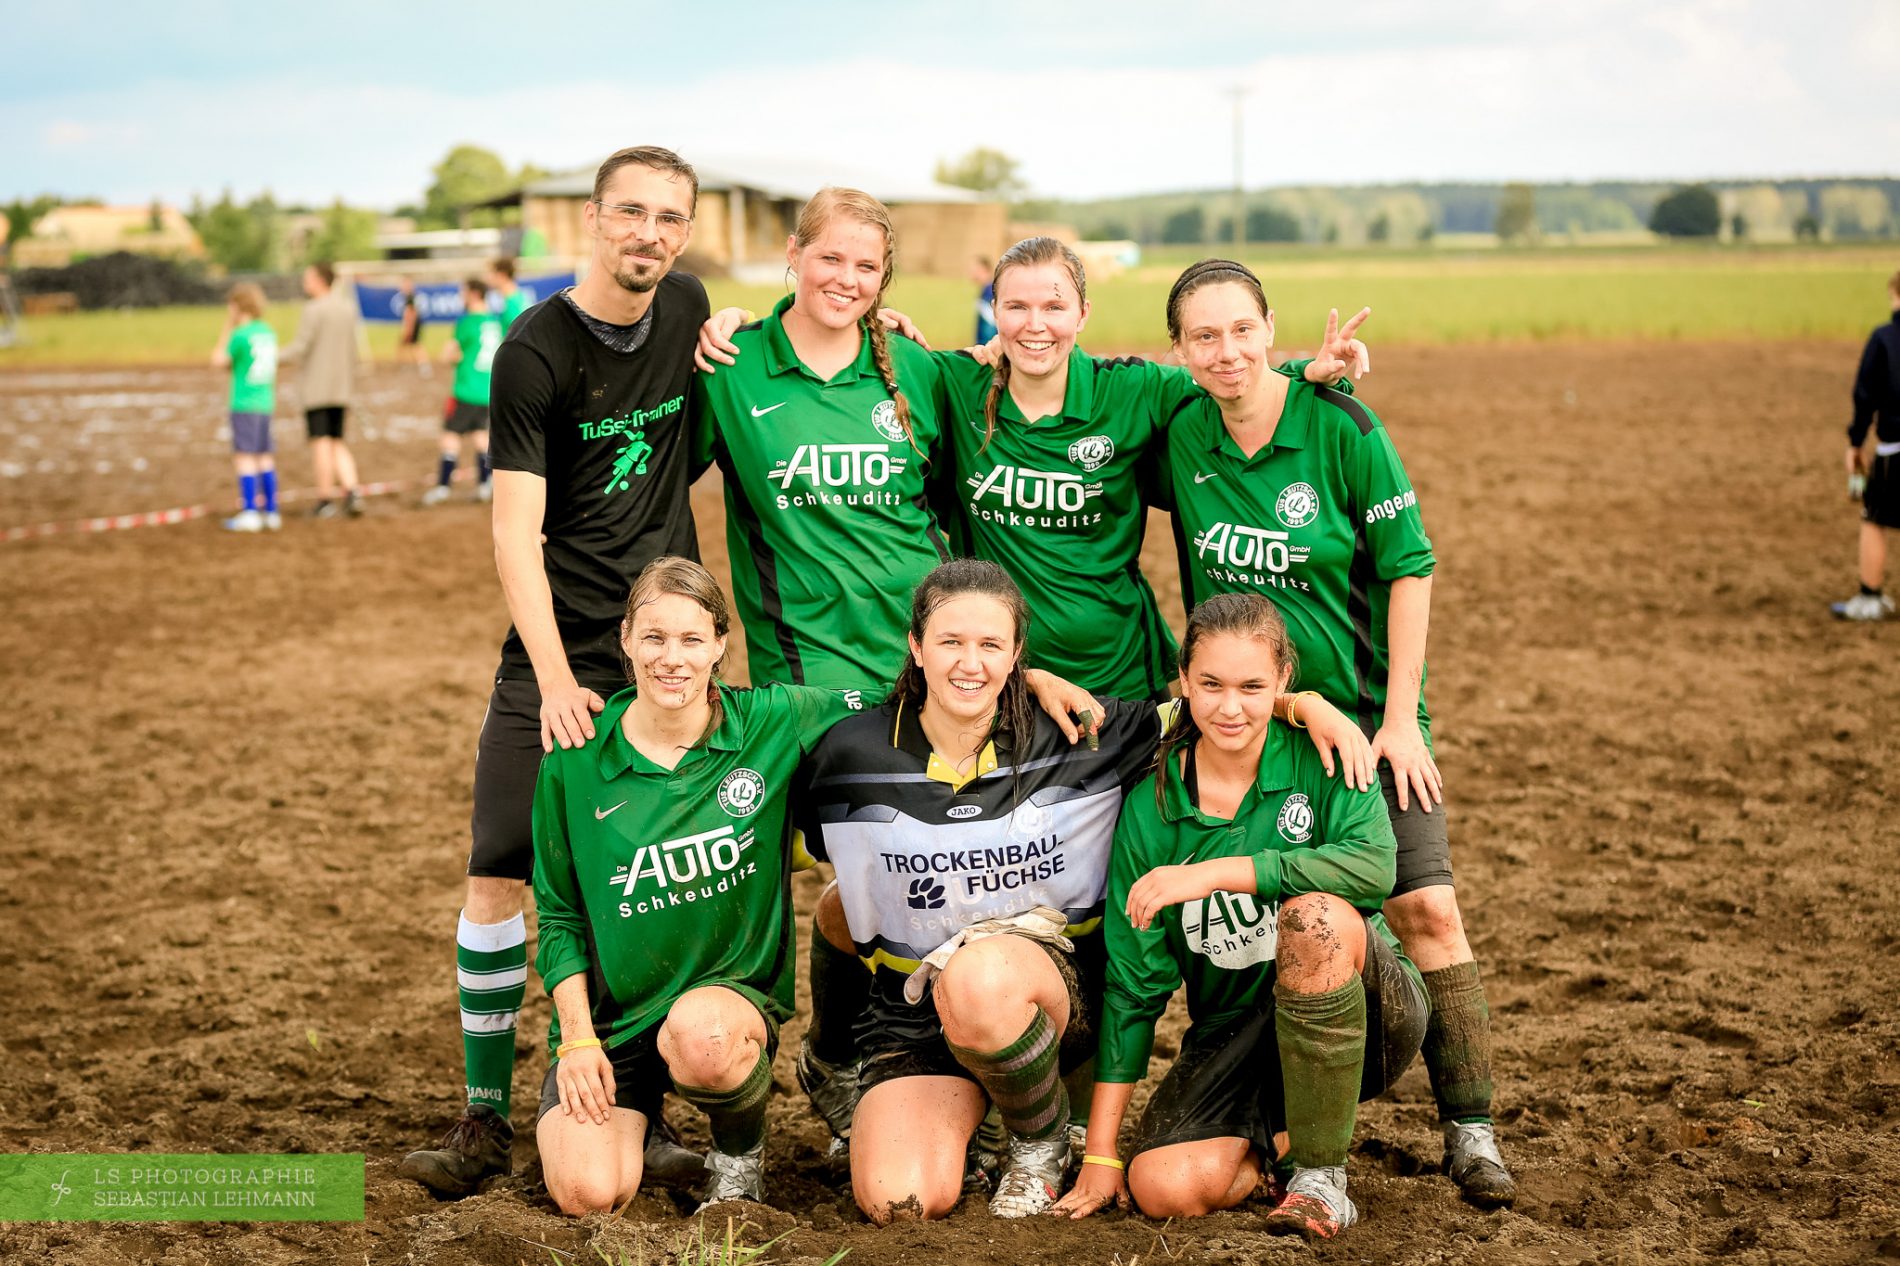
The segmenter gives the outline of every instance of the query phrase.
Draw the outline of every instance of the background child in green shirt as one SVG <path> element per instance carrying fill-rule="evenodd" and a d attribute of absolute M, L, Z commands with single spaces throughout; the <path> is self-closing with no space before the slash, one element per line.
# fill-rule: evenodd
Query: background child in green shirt
<path fill-rule="evenodd" d="M 441 435 L 437 482 L 421 499 L 426 507 L 447 501 L 465 435 L 472 442 L 477 476 L 475 499 L 487 502 L 492 496 L 488 455 L 490 390 L 492 363 L 506 331 L 502 317 L 489 309 L 486 285 L 480 278 L 468 278 L 463 284 L 464 313 L 458 320 L 443 355 L 444 363 L 454 366 L 454 376 Z"/>
<path fill-rule="evenodd" d="M 250 533 L 281 529 L 271 428 L 278 349 L 275 332 L 263 321 L 264 297 L 261 289 L 251 282 L 234 285 L 227 298 L 227 322 L 210 359 L 213 367 L 230 369 L 232 376 L 229 409 L 234 464 L 243 505 L 239 513 L 223 522 L 225 530 Z"/>

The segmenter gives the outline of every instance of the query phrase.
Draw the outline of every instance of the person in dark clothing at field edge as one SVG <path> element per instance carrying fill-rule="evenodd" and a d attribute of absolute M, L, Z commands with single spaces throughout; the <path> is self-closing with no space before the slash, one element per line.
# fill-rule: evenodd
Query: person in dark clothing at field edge
<path fill-rule="evenodd" d="M 1853 597 L 1830 606 L 1836 617 L 1853 620 L 1885 620 L 1896 614 L 1894 600 L 1883 592 L 1886 551 L 1885 529 L 1900 529 L 1900 274 L 1899 270 L 1888 279 L 1888 297 L 1893 317 L 1871 333 L 1862 355 L 1852 393 L 1854 412 L 1848 430 L 1846 461 L 1851 496 L 1858 493 L 1863 504 L 1859 540 L 1859 590 Z M 1875 448 L 1870 459 L 1863 449 L 1869 429 L 1875 430 Z"/>

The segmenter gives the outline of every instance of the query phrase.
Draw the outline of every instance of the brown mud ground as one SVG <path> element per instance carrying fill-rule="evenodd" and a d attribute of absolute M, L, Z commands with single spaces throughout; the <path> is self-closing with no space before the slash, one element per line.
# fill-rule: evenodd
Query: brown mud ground
<path fill-rule="evenodd" d="M 1384 1262 L 1548 1265 L 1658 1261 L 1847 1262 L 1900 1258 L 1900 1030 L 1894 996 L 1900 627 L 1835 625 L 1823 604 L 1848 592 L 1854 525 L 1837 472 L 1851 345 L 1384 350 L 1363 395 L 1385 414 L 1414 475 L 1438 553 L 1430 682 L 1464 907 L 1495 1009 L 1498 1116 L 1523 1192 L 1515 1212 L 1475 1212 L 1434 1171 L 1438 1145 L 1423 1071 L 1363 1111 L 1350 1173 L 1367 1220 L 1339 1243 L 1311 1250 L 1258 1235 L 1259 1208 L 1166 1227 L 1121 1214 L 1077 1225 L 1003 1223 L 968 1205 L 945 1223 L 877 1232 L 859 1220 L 789 1073 L 799 1021 L 780 1055 L 766 1183 L 777 1210 L 745 1206 L 753 1240 L 785 1231 L 768 1262 L 937 1263 Z M 530 1128 L 548 1003 L 531 987 L 515 1088 L 516 1174 L 474 1199 L 441 1205 L 393 1172 L 401 1153 L 434 1140 L 454 1112 L 461 1073 L 450 945 L 460 897 L 473 746 L 504 621 L 481 509 L 459 502 L 428 513 L 388 497 L 358 522 L 291 521 L 279 537 L 227 537 L 209 523 L 0 545 L 0 654 L 8 706 L 0 720 L 0 1151 L 366 1152 L 367 1216 L 363 1224 L 0 1225 L 0 1262 L 487 1263 L 668 1259 L 691 1224 L 668 1194 L 643 1194 L 619 1221 L 559 1217 L 540 1183 Z M 0 526 L 228 497 L 214 375 L 173 370 L 0 374 Z M 440 387 L 381 370 L 355 422 L 366 479 L 426 476 Z M 709 562 L 725 568 L 717 489 L 695 492 Z M 1178 620 L 1170 543 L 1158 530 L 1143 557 Z M 279 421 L 288 486 L 308 484 L 297 424 Z M 1173 1015 L 1156 1049 L 1165 1059 L 1181 1031 Z"/>

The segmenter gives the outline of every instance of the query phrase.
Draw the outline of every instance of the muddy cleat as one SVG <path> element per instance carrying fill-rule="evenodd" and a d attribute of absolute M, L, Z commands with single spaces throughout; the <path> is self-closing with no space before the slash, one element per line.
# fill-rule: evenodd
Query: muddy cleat
<path fill-rule="evenodd" d="M 1516 1195 L 1515 1180 L 1503 1162 L 1497 1145 L 1493 1123 L 1487 1122 L 1464 1124 L 1453 1122 L 1444 1125 L 1445 1152 L 1441 1167 L 1456 1183 L 1464 1199 L 1480 1208 L 1491 1209 L 1512 1206 Z"/>
<path fill-rule="evenodd" d="M 265 526 L 263 516 L 257 511 L 253 509 L 242 511 L 223 521 L 222 526 L 224 530 L 237 533 L 257 533 L 263 531 Z"/>
<path fill-rule="evenodd" d="M 1836 618 L 1857 621 L 1878 621 L 1892 618 L 1895 613 L 1895 603 L 1891 597 L 1884 594 L 1858 593 L 1846 601 L 1830 604 L 1830 609 Z"/>
<path fill-rule="evenodd" d="M 825 1158 L 832 1161 L 847 1154 L 852 1122 L 860 1096 L 859 1083 L 860 1065 L 839 1066 L 827 1063 L 813 1054 L 808 1045 L 802 1044 L 793 1068 L 799 1085 L 807 1095 L 813 1107 L 826 1122 L 834 1138 Z"/>
<path fill-rule="evenodd" d="M 1023 1218 L 1046 1211 L 1058 1199 L 1069 1156 L 1069 1133 L 1064 1128 L 1049 1140 L 1010 1140 L 1006 1167 L 989 1204 L 991 1215 L 1002 1218 Z"/>
<path fill-rule="evenodd" d="M 450 489 L 447 485 L 439 484 L 425 491 L 420 498 L 420 504 L 425 507 L 432 507 L 440 505 L 448 501 L 451 495 Z"/>
<path fill-rule="evenodd" d="M 723 1201 L 736 1200 L 762 1201 L 763 1155 L 764 1139 L 748 1152 L 736 1156 L 713 1149 L 705 1155 L 705 1167 L 712 1179 L 699 1207 L 703 1211 L 706 1207 Z"/>
<path fill-rule="evenodd" d="M 486 480 L 477 484 L 473 499 L 479 503 L 487 503 L 492 501 L 492 481 Z"/>
<path fill-rule="evenodd" d="M 399 1173 L 447 1196 L 460 1197 L 474 1194 L 488 1177 L 510 1174 L 513 1127 L 487 1104 L 471 1104 L 442 1140 L 438 1148 L 410 1153 L 400 1164 Z"/>
<path fill-rule="evenodd" d="M 1310 1242 L 1333 1239 L 1358 1221 L 1358 1211 L 1346 1193 L 1346 1178 L 1344 1166 L 1296 1170 L 1281 1201 L 1264 1219 L 1263 1229 L 1272 1234 L 1298 1235 Z"/>
<path fill-rule="evenodd" d="M 282 518 L 280 513 L 276 511 L 266 511 L 263 516 L 263 528 L 268 531 L 280 531 L 282 527 Z"/>
<path fill-rule="evenodd" d="M 344 506 L 344 511 L 348 517 L 353 518 L 361 517 L 365 511 L 364 499 L 360 490 L 352 489 L 346 495 Z"/>
<path fill-rule="evenodd" d="M 340 510 L 334 501 L 324 499 L 317 502 L 313 505 L 308 516 L 313 519 L 330 519 L 338 517 Z"/>
<path fill-rule="evenodd" d="M 707 1164 L 705 1156 L 686 1147 L 678 1134 L 662 1116 L 651 1123 L 644 1150 L 643 1165 L 643 1181 L 683 1190 L 698 1188 L 707 1178 Z"/>

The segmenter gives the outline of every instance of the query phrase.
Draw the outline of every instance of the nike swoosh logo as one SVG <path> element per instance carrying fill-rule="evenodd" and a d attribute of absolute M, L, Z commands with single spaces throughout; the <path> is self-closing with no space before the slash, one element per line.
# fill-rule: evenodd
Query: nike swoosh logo
<path fill-rule="evenodd" d="M 602 820 L 609 816 L 627 803 L 625 800 L 608 809 L 604 810 L 596 808 L 595 813 L 596 820 Z"/>
<path fill-rule="evenodd" d="M 1219 477 L 1219 472 L 1208 474 L 1202 473 L 1197 471 L 1194 477 L 1194 483 L 1198 485 L 1202 484 L 1212 479 Z"/>
<path fill-rule="evenodd" d="M 761 409 L 755 406 L 751 408 L 751 414 L 754 418 L 758 418 L 779 408 L 783 407 L 786 402 L 781 402 Z"/>

